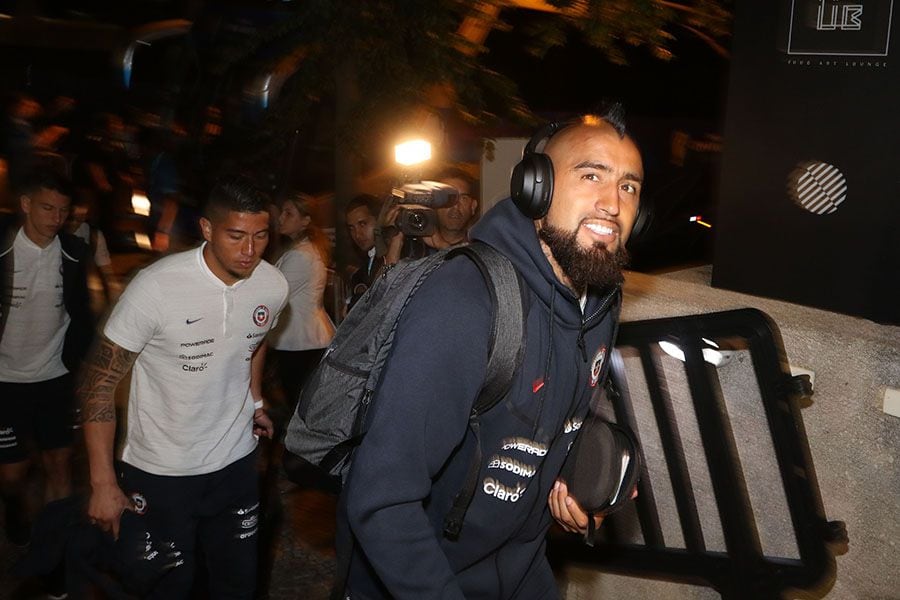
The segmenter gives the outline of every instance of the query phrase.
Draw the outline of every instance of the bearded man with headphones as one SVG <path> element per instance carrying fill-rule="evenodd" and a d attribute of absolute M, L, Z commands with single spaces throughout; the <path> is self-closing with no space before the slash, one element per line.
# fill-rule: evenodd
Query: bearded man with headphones
<path fill-rule="evenodd" d="M 557 478 L 572 442 L 588 412 L 590 398 L 605 379 L 621 302 L 622 269 L 627 261 L 626 242 L 649 220 L 639 204 L 644 169 L 638 147 L 625 131 L 621 106 L 613 105 L 600 113 L 546 126 L 531 139 L 511 178 L 511 197 L 491 209 L 470 232 L 470 237 L 498 249 L 518 270 L 525 298 L 524 355 L 505 399 L 479 417 L 480 448 L 484 451 L 477 484 L 458 537 L 445 535 L 442 522 L 467 476 L 477 445 L 468 422 L 471 408 L 485 381 L 492 306 L 487 284 L 471 260 L 449 260 L 426 279 L 399 318 L 391 353 L 369 407 L 367 433 L 355 454 L 339 508 L 339 531 L 352 532 L 355 543 L 338 540 L 338 556 L 350 555 L 344 598 L 491 598 L 542 599 L 559 597 L 555 581 L 545 556 L 545 535 L 553 517 L 568 531 L 584 533 L 588 528 L 587 517 Z"/>

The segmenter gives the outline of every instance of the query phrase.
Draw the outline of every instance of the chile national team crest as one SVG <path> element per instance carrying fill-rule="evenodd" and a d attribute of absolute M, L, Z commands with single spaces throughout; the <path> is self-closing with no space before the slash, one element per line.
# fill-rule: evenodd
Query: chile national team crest
<path fill-rule="evenodd" d="M 590 382 L 591 387 L 595 387 L 599 380 L 600 375 L 602 371 L 604 361 L 606 356 L 607 350 L 606 346 L 601 346 L 598 350 L 593 359 L 591 367 Z"/>
<path fill-rule="evenodd" d="M 130 494 L 131 503 L 132 501 L 133 511 L 138 515 L 143 515 L 146 513 L 148 504 L 144 496 L 138 492 Z"/>
<path fill-rule="evenodd" d="M 268 322 L 270 313 L 268 307 L 264 305 L 259 305 L 254 309 L 253 314 L 253 322 L 259 327 L 265 326 Z"/>

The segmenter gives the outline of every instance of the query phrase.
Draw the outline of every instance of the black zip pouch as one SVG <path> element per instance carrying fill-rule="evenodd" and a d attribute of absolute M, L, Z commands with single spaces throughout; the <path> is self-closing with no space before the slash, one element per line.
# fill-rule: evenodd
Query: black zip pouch
<path fill-rule="evenodd" d="M 592 546 L 595 532 L 594 519 L 596 515 L 608 516 L 625 506 L 640 478 L 641 466 L 641 454 L 636 437 L 630 428 L 607 421 L 598 415 L 592 413 L 585 421 L 569 453 L 560 473 L 560 478 L 566 483 L 569 494 L 588 515 L 588 529 L 584 542 Z"/>

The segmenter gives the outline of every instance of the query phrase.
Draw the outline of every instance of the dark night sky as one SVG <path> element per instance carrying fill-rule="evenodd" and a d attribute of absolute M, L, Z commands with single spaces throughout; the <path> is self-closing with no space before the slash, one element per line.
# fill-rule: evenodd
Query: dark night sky
<path fill-rule="evenodd" d="M 528 19 L 542 18 L 541 12 L 520 11 L 503 16 L 513 29 L 492 32 L 486 44 L 489 48 L 488 65 L 505 74 L 518 84 L 522 95 L 531 108 L 539 112 L 567 112 L 588 110 L 605 96 L 625 102 L 630 114 L 652 117 L 667 117 L 711 120 L 718 123 L 723 117 L 728 61 L 718 55 L 704 43 L 687 32 L 671 46 L 676 57 L 667 62 L 653 58 L 646 49 L 636 48 L 628 51 L 629 66 L 618 66 L 611 63 L 598 50 L 585 45 L 577 31 L 572 31 L 565 46 L 552 49 L 543 59 L 537 59 L 522 50 L 526 43 L 523 31 Z"/>

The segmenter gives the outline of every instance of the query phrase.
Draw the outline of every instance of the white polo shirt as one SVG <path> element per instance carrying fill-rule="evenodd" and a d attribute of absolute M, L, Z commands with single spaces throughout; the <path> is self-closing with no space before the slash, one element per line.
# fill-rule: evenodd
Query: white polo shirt
<path fill-rule="evenodd" d="M 46 248 L 42 248 L 29 239 L 21 227 L 14 240 L 12 248 L 14 259 L 12 278 L 12 288 L 9 292 L 9 313 L 0 340 L 0 382 L 31 383 L 49 380 L 63 375 L 68 372 L 62 361 L 62 350 L 70 318 L 64 306 L 62 266 L 63 251 L 59 240 L 56 236 Z"/>
<path fill-rule="evenodd" d="M 204 245 L 197 249 L 171 255 L 142 270 L 126 288 L 106 323 L 104 333 L 113 343 L 138 354 L 132 373 L 125 438 L 120 459 L 144 471 L 158 475 L 181 476 L 211 473 L 249 454 L 257 445 L 252 433 L 253 400 L 249 392 L 251 358 L 286 302 L 288 286 L 280 272 L 266 261 L 261 262 L 249 278 L 228 286 L 210 271 L 202 255 Z"/>

